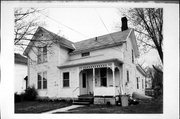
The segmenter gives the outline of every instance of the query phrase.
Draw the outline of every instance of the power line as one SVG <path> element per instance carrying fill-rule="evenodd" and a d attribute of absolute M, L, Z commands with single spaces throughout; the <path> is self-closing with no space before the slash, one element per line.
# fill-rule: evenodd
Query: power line
<path fill-rule="evenodd" d="M 103 24 L 111 38 L 116 45 L 116 43 L 114 39 L 111 35 L 109 31 L 101 17 L 95 7 L 95 10 L 99 18 Z"/>
<path fill-rule="evenodd" d="M 85 37 L 89 37 L 88 36 L 70 27 L 56 20 L 55 19 L 48 16 L 40 12 L 39 13 L 48 18 L 59 24 L 64 26 L 73 31 L 79 34 L 80 34 Z"/>

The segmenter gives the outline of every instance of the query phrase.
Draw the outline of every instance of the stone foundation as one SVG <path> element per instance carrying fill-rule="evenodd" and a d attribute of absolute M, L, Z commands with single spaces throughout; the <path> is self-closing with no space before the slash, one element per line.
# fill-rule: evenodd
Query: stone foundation
<path fill-rule="evenodd" d="M 116 101 L 115 97 L 111 96 L 94 96 L 94 104 L 105 104 L 116 105 Z"/>

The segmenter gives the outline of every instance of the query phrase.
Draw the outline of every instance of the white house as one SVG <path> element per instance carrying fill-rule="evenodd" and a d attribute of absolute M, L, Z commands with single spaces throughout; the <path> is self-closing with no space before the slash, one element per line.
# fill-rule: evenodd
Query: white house
<path fill-rule="evenodd" d="M 15 86 L 14 88 L 14 92 L 17 92 L 19 94 L 25 91 L 26 87 L 27 87 L 27 83 L 25 79 L 26 79 L 27 73 L 27 58 L 17 53 L 14 54 L 15 62 L 15 70 L 14 68 L 15 72 L 15 78 L 14 82 Z"/>
<path fill-rule="evenodd" d="M 136 59 L 139 55 L 138 49 L 135 36 L 133 29 L 127 27 L 127 20 L 124 16 L 122 19 L 122 31 L 112 33 L 85 40 L 78 42 L 72 42 L 53 33 L 41 27 L 38 28 L 29 44 L 24 53 L 28 58 L 28 85 L 34 85 L 38 90 L 39 95 L 42 96 L 68 98 L 78 97 L 79 95 L 90 94 L 94 96 L 114 96 L 121 94 L 130 94 L 134 91 L 144 92 L 144 88 L 141 83 L 144 85 L 144 78 L 140 78 L 138 82 L 139 87 L 137 90 L 137 77 L 143 77 L 138 73 L 137 66 L 137 59 Z M 46 45 L 48 41 L 50 45 Z"/>

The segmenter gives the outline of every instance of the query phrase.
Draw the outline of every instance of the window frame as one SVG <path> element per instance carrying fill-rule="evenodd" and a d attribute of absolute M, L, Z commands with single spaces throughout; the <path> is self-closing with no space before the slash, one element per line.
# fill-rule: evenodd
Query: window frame
<path fill-rule="evenodd" d="M 41 88 L 46 89 L 47 89 L 47 71 L 43 72 L 43 78 L 42 83 L 43 81 L 43 87 Z M 46 85 L 45 86 L 45 84 L 46 84 Z"/>
<path fill-rule="evenodd" d="M 41 72 L 40 72 L 38 73 L 37 74 L 37 89 L 41 89 L 42 87 L 42 79 Z"/>
<path fill-rule="evenodd" d="M 42 47 L 38 47 L 37 50 L 38 48 L 37 59 L 37 63 L 39 64 L 47 62 L 47 45 L 46 45 Z"/>
<path fill-rule="evenodd" d="M 137 83 L 137 89 L 139 89 L 139 77 L 136 77 Z"/>
<path fill-rule="evenodd" d="M 62 74 L 63 78 L 62 76 L 63 80 L 63 88 L 67 88 L 70 87 L 70 72 L 63 72 L 63 76 Z M 68 81 L 68 86 L 65 85 L 65 81 Z M 66 74 L 68 74 L 68 78 L 66 80 L 65 75 Z"/>
<path fill-rule="evenodd" d="M 133 48 L 131 52 L 132 52 L 132 63 L 134 63 L 134 53 Z"/>
<path fill-rule="evenodd" d="M 85 57 L 90 56 L 90 52 L 83 52 L 85 53 L 81 53 L 81 57 Z"/>
<path fill-rule="evenodd" d="M 47 78 L 47 71 L 42 71 L 44 72 L 38 72 L 37 75 L 37 88 L 38 90 L 42 90 L 47 89 L 47 82 L 48 84 Z M 44 82 L 46 82 L 46 85 L 44 85 Z M 41 77 L 39 80 L 39 75 Z M 44 75 L 45 73 L 46 75 L 46 76 Z M 40 85 L 39 83 L 40 81 Z"/>
<path fill-rule="evenodd" d="M 127 78 L 127 82 L 129 82 L 129 70 L 126 71 Z"/>

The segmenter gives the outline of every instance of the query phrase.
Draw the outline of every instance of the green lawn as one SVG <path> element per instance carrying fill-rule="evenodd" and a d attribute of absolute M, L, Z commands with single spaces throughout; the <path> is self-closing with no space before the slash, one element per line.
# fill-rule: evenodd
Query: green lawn
<path fill-rule="evenodd" d="M 59 113 L 109 113 L 109 114 L 113 113 L 120 114 L 124 114 L 129 113 L 127 114 L 136 113 L 152 114 L 150 113 L 157 114 L 162 114 L 163 112 L 163 103 L 162 99 L 155 99 L 157 100 L 147 101 L 142 101 L 137 105 L 132 105 L 125 107 L 118 106 L 98 105 L 91 105 L 77 108 L 70 110 L 67 112 L 56 112 Z M 30 101 L 27 101 L 23 102 L 15 103 L 15 113 L 39 113 L 48 111 L 64 107 L 69 106 L 72 104 L 64 101 L 62 102 L 58 101 L 52 102 L 46 101 L 48 102 Z"/>
<path fill-rule="evenodd" d="M 70 103 L 64 102 L 48 102 L 32 101 L 23 101 L 25 102 L 21 102 L 15 103 L 15 113 L 39 113 L 48 111 L 60 108 L 71 105 Z"/>
<path fill-rule="evenodd" d="M 129 113 L 127 114 L 136 113 L 153 114 L 151 113 L 158 114 L 162 114 L 163 112 L 163 106 L 162 102 L 158 101 L 152 101 L 150 102 L 140 102 L 140 104 L 136 105 L 131 105 L 126 107 L 116 106 L 99 105 L 91 105 L 87 106 L 74 109 L 70 110 L 67 112 L 64 113 L 109 113 L 124 114 Z"/>

